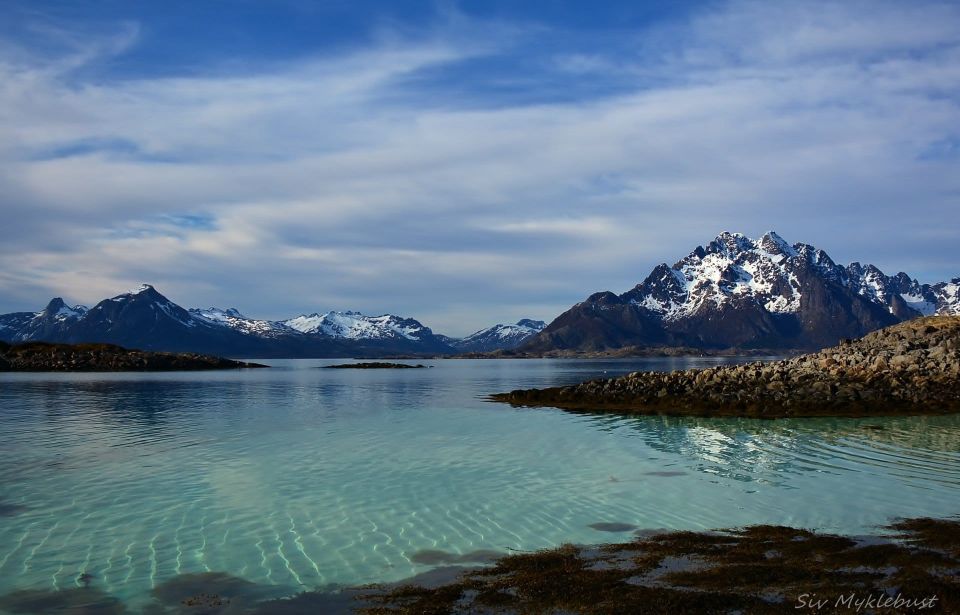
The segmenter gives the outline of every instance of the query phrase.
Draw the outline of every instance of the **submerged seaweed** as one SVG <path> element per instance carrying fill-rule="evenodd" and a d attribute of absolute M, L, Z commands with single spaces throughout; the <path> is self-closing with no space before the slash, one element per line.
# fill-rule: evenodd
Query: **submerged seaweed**
<path fill-rule="evenodd" d="M 0 597 L 0 612 L 33 614 L 44 613 L 59 613 L 73 615 L 120 615 L 128 612 L 120 600 L 98 589 L 89 587 L 79 587 L 62 590 L 18 590 Z"/>

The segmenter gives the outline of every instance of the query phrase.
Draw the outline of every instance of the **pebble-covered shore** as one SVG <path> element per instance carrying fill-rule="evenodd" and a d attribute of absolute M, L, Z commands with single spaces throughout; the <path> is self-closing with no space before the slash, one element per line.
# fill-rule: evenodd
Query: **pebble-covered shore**
<path fill-rule="evenodd" d="M 865 416 L 905 414 L 940 414 L 960 412 L 960 316 L 933 316 L 905 322 L 816 353 L 779 361 L 669 372 L 636 372 L 620 378 L 595 380 L 572 386 L 543 389 L 518 390 L 491 396 L 495 400 L 522 406 L 551 406 L 574 410 L 609 411 L 624 413 L 711 416 L 751 416 L 767 418 L 798 416 Z"/>

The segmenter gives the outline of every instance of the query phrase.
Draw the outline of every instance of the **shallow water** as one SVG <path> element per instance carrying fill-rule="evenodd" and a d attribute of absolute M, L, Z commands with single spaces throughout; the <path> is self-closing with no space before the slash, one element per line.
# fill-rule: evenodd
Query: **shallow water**
<path fill-rule="evenodd" d="M 786 524 L 860 534 L 899 516 L 949 516 L 960 510 L 960 417 L 783 420 L 632 418 L 513 408 L 484 401 L 485 394 L 524 387 L 563 384 L 642 369 L 662 370 L 716 363 L 718 359 L 635 359 L 627 360 L 424 360 L 430 370 L 315 370 L 336 360 L 273 361 L 271 370 L 153 374 L 0 374 L 0 595 L 16 589 L 64 590 L 88 584 L 134 605 L 145 604 L 155 586 L 185 573 L 224 572 L 288 594 L 307 589 L 402 579 L 442 564 L 488 560 L 491 552 L 535 549 L 567 542 L 592 543 L 627 539 L 633 528 L 704 529 L 758 523 Z"/>

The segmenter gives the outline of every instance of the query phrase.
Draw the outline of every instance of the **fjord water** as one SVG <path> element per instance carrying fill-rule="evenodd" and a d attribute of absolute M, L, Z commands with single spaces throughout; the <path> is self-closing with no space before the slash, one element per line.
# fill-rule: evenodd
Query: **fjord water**
<path fill-rule="evenodd" d="M 57 590 L 89 583 L 132 604 L 145 603 L 153 587 L 180 574 L 218 570 L 290 594 L 307 589 L 403 579 L 472 551 L 532 550 L 568 542 L 589 543 L 628 539 L 632 534 L 595 529 L 656 528 L 702 529 L 760 523 L 786 524 L 849 533 L 867 533 L 899 516 L 952 516 L 960 507 L 960 417 L 775 420 L 701 419 L 574 414 L 552 409 L 517 409 L 484 401 L 490 392 L 570 383 L 642 369 L 666 370 L 716 363 L 718 359 L 636 359 L 628 360 L 427 360 L 428 370 L 316 370 L 330 360 L 273 361 L 270 370 L 148 374 L 0 374 L 0 595 L 19 589 Z"/>

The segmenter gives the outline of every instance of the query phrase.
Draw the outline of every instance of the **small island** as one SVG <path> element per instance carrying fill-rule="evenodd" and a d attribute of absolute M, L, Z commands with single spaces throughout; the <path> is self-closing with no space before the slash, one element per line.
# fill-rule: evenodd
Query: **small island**
<path fill-rule="evenodd" d="M 413 369 L 426 368 L 426 366 L 421 364 L 412 365 L 408 364 L 383 362 L 361 362 L 359 363 L 351 363 L 323 366 L 324 369 Z"/>
<path fill-rule="evenodd" d="M 237 361 L 214 356 L 192 353 L 153 352 L 125 348 L 109 344 L 58 344 L 35 342 L 12 345 L 0 341 L 0 371 L 27 372 L 113 372 L 136 371 L 191 371 L 248 368 L 264 368 L 269 366 L 260 364 Z"/>
<path fill-rule="evenodd" d="M 785 360 L 660 373 L 639 371 L 619 378 L 595 380 L 572 386 L 522 390 L 493 395 L 490 399 L 518 406 L 550 406 L 564 409 L 631 414 L 680 415 L 710 417 L 737 416 L 767 418 L 817 416 L 933 415 L 960 412 L 960 316 L 934 316 L 913 320 L 875 331 L 855 341 L 845 340 L 835 347 Z"/>

